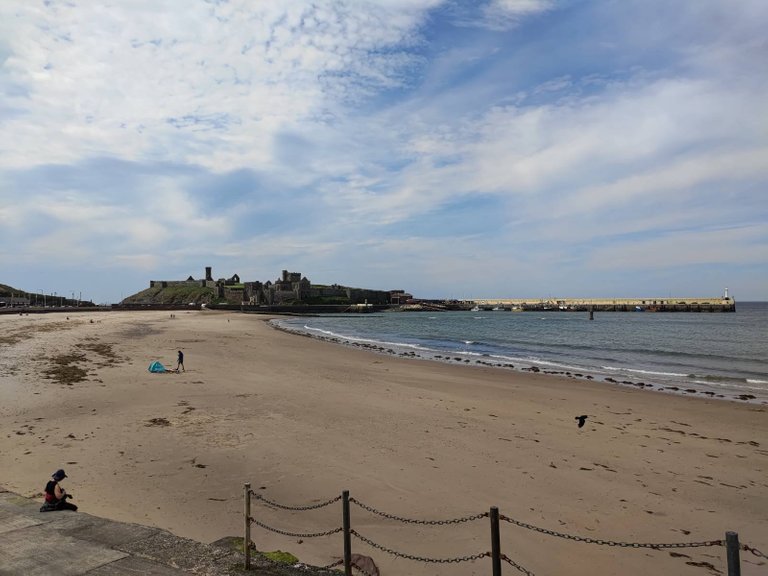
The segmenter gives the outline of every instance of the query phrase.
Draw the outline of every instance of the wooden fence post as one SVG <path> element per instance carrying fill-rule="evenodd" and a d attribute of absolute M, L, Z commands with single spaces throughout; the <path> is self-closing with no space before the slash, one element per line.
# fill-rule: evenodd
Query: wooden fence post
<path fill-rule="evenodd" d="M 250 503 L 251 487 L 250 483 L 245 483 L 244 486 L 244 538 L 243 545 L 245 560 L 245 570 L 250 570 L 251 565 L 250 548 L 250 542 L 251 516 Z"/>
<path fill-rule="evenodd" d="M 349 495 L 349 491 L 345 490 L 342 494 L 343 510 L 343 535 L 344 557 L 344 566 L 345 576 L 352 576 L 351 561 L 351 547 L 350 518 Z"/>
<path fill-rule="evenodd" d="M 741 576 L 740 564 L 739 547 L 738 533 L 730 531 L 726 531 L 726 543 L 728 576 Z"/>
<path fill-rule="evenodd" d="M 501 559 L 500 544 L 499 521 L 499 512 L 497 507 L 490 507 L 491 538 L 492 571 L 493 576 L 501 576 Z"/>

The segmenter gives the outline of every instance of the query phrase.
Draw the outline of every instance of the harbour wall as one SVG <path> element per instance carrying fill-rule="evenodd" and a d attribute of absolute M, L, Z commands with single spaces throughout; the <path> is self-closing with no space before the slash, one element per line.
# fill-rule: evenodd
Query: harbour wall
<path fill-rule="evenodd" d="M 476 306 L 481 309 L 488 310 L 498 309 L 505 310 L 570 311 L 627 311 L 660 312 L 735 312 L 735 302 L 732 298 L 724 297 L 714 298 L 609 298 L 587 299 L 560 298 L 554 299 L 478 299 L 462 301 L 466 305 Z"/>

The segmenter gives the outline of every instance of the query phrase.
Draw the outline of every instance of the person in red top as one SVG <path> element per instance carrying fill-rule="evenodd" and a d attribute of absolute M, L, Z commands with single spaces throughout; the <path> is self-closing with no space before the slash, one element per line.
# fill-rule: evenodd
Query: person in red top
<path fill-rule="evenodd" d="M 52 476 L 52 480 L 48 481 L 45 488 L 45 502 L 39 511 L 44 512 L 58 510 L 68 510 L 77 511 L 78 507 L 66 501 L 71 495 L 66 493 L 66 490 L 59 484 L 63 479 L 67 477 L 63 469 L 58 469 Z"/>

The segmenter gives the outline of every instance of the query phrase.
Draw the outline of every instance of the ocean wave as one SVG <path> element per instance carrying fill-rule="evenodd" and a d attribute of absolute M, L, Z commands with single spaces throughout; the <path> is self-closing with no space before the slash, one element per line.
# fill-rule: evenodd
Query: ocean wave
<path fill-rule="evenodd" d="M 599 368 L 610 371 L 623 372 L 629 372 L 649 375 L 650 376 L 658 376 L 681 377 L 689 377 L 689 374 L 681 373 L 667 372 L 653 371 L 640 369 L 636 369 L 624 367 L 606 366 L 602 366 Z"/>
<path fill-rule="evenodd" d="M 698 380 L 694 379 L 693 383 L 698 384 L 704 387 L 716 389 L 719 391 L 728 391 L 736 393 L 749 391 L 766 393 L 766 386 L 749 386 L 744 380 L 738 379 L 724 381 L 704 380 Z"/>
<path fill-rule="evenodd" d="M 730 380 L 739 380 L 735 378 L 728 378 L 723 376 L 717 375 L 700 375 L 693 373 L 691 373 L 686 375 L 687 378 L 692 379 L 699 379 L 705 381 L 712 381 L 714 382 Z"/>
<path fill-rule="evenodd" d="M 565 350 L 592 351 L 598 351 L 606 353 L 630 354 L 646 358 L 662 357 L 672 359 L 684 359 L 733 361 L 734 357 L 725 355 L 701 353 L 689 351 L 674 351 L 658 348 L 647 348 L 623 347 L 618 346 L 608 347 L 601 342 L 593 345 L 586 344 L 549 342 L 545 345 L 552 348 Z M 765 361 L 761 358 L 743 357 L 738 360 L 749 362 L 763 363 Z M 525 340 L 515 340 L 514 342 L 521 344 L 532 344 L 532 342 Z M 667 361 L 673 364 L 684 365 L 672 360 Z"/>
<path fill-rule="evenodd" d="M 689 374 L 688 378 L 692 379 L 696 382 L 706 384 L 713 384 L 726 383 L 731 385 L 736 384 L 740 388 L 746 388 L 758 390 L 764 390 L 766 385 L 768 385 L 768 381 L 764 380 L 741 377 L 716 375 L 703 375 Z M 758 385 L 756 386 L 744 386 L 746 385 Z"/>
<path fill-rule="evenodd" d="M 341 335 L 328 330 L 325 330 L 304 325 L 302 329 L 312 332 L 317 332 L 327 336 L 334 337 L 344 337 Z"/>
<path fill-rule="evenodd" d="M 748 379 L 737 377 L 720 375 L 700 374 L 689 374 L 685 377 L 692 379 L 701 380 L 707 382 L 741 382 L 746 383 Z"/>
<path fill-rule="evenodd" d="M 439 351 L 422 345 L 403 342 L 393 342 L 382 340 L 358 337 L 312 327 L 306 325 L 302 328 L 309 332 L 317 332 L 328 338 L 333 338 L 346 341 L 376 345 L 381 346 L 388 346 L 402 348 L 407 348 L 425 351 Z"/>

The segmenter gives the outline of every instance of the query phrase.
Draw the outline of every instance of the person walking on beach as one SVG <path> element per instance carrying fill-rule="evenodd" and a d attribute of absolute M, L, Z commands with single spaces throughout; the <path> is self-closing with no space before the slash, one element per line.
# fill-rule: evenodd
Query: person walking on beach
<path fill-rule="evenodd" d="M 78 507 L 66 501 L 71 495 L 67 494 L 65 489 L 59 484 L 63 479 L 67 477 L 63 469 L 58 469 L 52 476 L 52 480 L 48 481 L 45 488 L 45 502 L 39 512 L 44 512 L 58 510 L 68 510 L 77 511 Z"/>
<path fill-rule="evenodd" d="M 184 364 L 184 355 L 183 353 L 180 349 L 178 352 L 177 366 L 176 369 L 177 373 L 181 368 L 181 371 L 185 371 Z"/>

